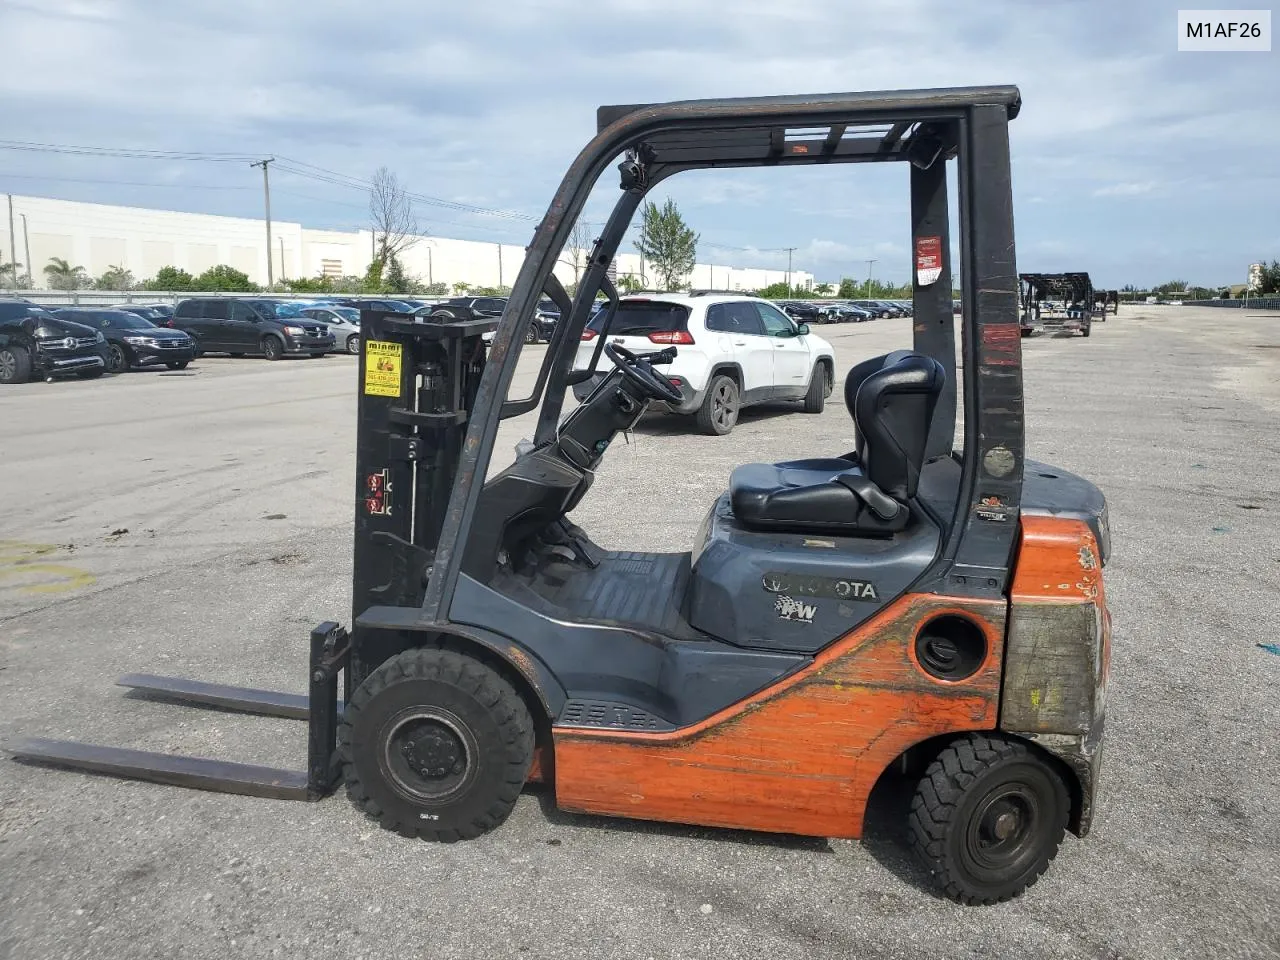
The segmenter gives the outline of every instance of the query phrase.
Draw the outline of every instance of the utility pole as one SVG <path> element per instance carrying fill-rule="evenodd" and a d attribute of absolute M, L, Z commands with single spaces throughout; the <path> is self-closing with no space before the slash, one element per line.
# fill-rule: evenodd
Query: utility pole
<path fill-rule="evenodd" d="M 281 260 L 281 265 L 280 263 L 282 283 L 287 281 L 287 274 L 285 266 L 285 259 L 283 237 L 279 237 L 279 241 Z"/>
<path fill-rule="evenodd" d="M 11 261 L 13 264 L 13 278 L 14 286 L 17 287 L 18 278 L 16 256 L 16 237 L 14 223 L 14 218 L 12 194 L 7 194 L 8 204 Z"/>
<path fill-rule="evenodd" d="M 793 248 L 784 248 L 788 254 L 788 263 L 786 275 L 786 280 L 787 296 L 791 295 L 792 254 L 797 248 L 791 247 Z"/>
<path fill-rule="evenodd" d="M 34 287 L 31 269 L 31 264 L 27 218 L 25 214 L 20 214 L 23 224 L 24 246 L 27 271 L 28 288 L 30 289 Z"/>
<path fill-rule="evenodd" d="M 432 248 L 429 240 L 426 245 L 426 249 L 428 258 L 428 286 L 434 286 L 433 275 L 433 265 Z"/>
<path fill-rule="evenodd" d="M 878 259 L 867 259 L 868 269 L 868 278 L 865 297 L 869 299 L 870 297 L 870 287 L 872 276 L 872 267 L 875 262 L 878 262 Z"/>
<path fill-rule="evenodd" d="M 269 185 L 269 176 L 268 171 L 270 162 L 274 162 L 274 158 L 266 158 L 261 161 L 249 164 L 253 167 L 261 167 L 263 171 L 264 183 L 264 197 L 266 228 L 267 271 L 268 289 L 274 285 L 273 273 L 273 262 L 271 232 L 270 196 Z"/>
<path fill-rule="evenodd" d="M 497 244 L 498 260 L 498 277 L 499 281 L 498 286 L 500 291 L 503 285 L 503 269 L 502 246 L 500 242 Z"/>

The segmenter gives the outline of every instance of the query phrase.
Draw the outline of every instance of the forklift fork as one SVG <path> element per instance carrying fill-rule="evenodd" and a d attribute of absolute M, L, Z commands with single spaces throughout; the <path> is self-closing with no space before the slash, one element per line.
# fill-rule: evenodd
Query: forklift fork
<path fill-rule="evenodd" d="M 346 629 L 333 622 L 322 623 L 311 632 L 308 696 L 141 674 L 129 674 L 116 681 L 121 686 L 155 695 L 167 701 L 256 715 L 308 721 L 308 754 L 306 770 L 294 770 L 44 738 L 24 738 L 5 748 L 15 759 L 54 766 L 204 790 L 277 799 L 318 801 L 334 791 L 340 772 L 336 756 L 336 727 L 343 705 L 338 699 L 338 677 L 349 666 L 350 640 Z"/>

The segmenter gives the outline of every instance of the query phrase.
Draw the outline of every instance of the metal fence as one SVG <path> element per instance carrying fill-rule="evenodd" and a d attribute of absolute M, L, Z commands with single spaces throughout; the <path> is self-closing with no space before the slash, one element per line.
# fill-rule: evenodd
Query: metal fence
<path fill-rule="evenodd" d="M 1280 297 L 1262 297 L 1246 299 L 1223 299 L 1189 300 L 1183 301 L 1183 305 L 1191 306 L 1275 310 L 1280 310 Z"/>
<path fill-rule="evenodd" d="M 92 289 L 82 289 L 73 291 L 51 290 L 10 290 L 0 292 L 0 296 L 18 297 L 46 307 L 76 306 L 106 307 L 118 304 L 155 304 L 159 303 L 173 305 L 184 299 L 194 297 L 212 297 L 291 300 L 306 301 L 330 295 L 290 293 L 240 293 L 181 291 L 111 291 Z M 361 295 L 340 295 L 358 297 Z"/>

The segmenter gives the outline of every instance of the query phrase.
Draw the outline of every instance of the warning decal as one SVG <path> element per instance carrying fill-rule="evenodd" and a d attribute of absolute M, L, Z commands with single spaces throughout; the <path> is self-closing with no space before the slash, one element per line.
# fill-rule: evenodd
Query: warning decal
<path fill-rule="evenodd" d="M 941 236 L 917 236 L 915 242 L 917 285 L 927 286 L 937 281 L 941 275 L 942 259 Z"/>
<path fill-rule="evenodd" d="M 372 340 L 367 340 L 365 344 L 365 363 L 364 394 L 373 396 L 399 397 L 400 393 L 402 354 L 402 345 L 398 343 Z"/>

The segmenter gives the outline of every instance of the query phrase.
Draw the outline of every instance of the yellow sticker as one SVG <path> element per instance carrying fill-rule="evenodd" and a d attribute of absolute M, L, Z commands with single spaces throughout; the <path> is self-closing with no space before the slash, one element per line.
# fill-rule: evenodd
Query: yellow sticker
<path fill-rule="evenodd" d="M 366 340 L 365 345 L 365 367 L 364 390 L 365 395 L 396 397 L 400 396 L 402 352 L 402 345 L 398 343 L 372 340 Z"/>

